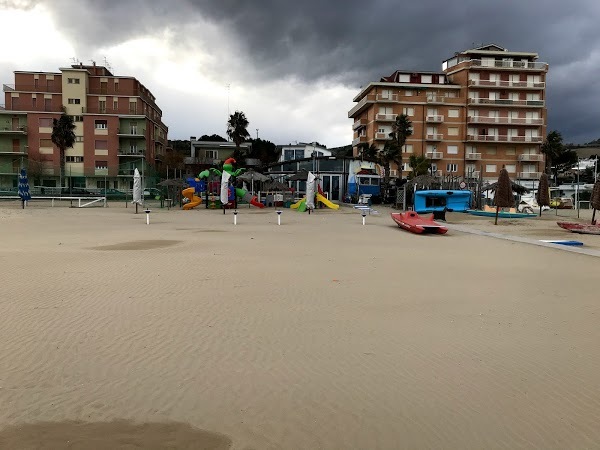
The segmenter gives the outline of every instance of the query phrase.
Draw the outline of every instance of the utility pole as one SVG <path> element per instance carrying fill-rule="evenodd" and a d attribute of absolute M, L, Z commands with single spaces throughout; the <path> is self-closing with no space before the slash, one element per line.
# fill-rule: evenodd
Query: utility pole
<path fill-rule="evenodd" d="M 256 138 L 258 141 L 258 134 L 259 130 L 257 127 L 256 132 Z"/>

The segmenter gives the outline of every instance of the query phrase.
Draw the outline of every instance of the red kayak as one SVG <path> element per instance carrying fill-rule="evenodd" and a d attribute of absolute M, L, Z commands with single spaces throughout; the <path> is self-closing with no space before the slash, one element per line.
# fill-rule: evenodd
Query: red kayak
<path fill-rule="evenodd" d="M 565 229 L 574 233 L 583 234 L 589 234 L 600 235 L 600 225 L 595 225 L 578 223 L 570 222 L 556 222 L 561 228 Z"/>
<path fill-rule="evenodd" d="M 410 211 L 403 213 L 391 213 L 392 219 L 396 222 L 398 226 L 408 231 L 418 234 L 428 233 L 435 234 L 445 234 L 448 230 L 447 228 L 439 224 L 433 220 L 433 215 L 426 219 L 421 217 L 415 211 Z"/>

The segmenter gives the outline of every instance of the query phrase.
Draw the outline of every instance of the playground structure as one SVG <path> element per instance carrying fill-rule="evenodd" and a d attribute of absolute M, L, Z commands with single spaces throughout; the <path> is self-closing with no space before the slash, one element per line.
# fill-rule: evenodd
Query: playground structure
<path fill-rule="evenodd" d="M 330 201 L 325 197 L 320 185 L 317 184 L 318 190 L 315 196 L 316 200 L 324 205 L 329 208 L 335 210 L 339 209 L 339 205 L 335 204 Z M 295 203 L 290 206 L 290 208 L 295 209 L 300 212 L 305 212 L 307 209 L 306 199 L 307 200 L 306 196 L 301 199 Z"/>
<path fill-rule="evenodd" d="M 258 208 L 264 208 L 264 205 L 258 201 L 257 197 L 248 192 L 244 189 L 228 185 L 227 204 L 223 201 L 221 196 L 215 193 L 217 186 L 221 187 L 219 182 L 208 182 L 211 173 L 220 177 L 227 183 L 230 176 L 236 177 L 242 173 L 244 169 L 240 169 L 234 170 L 232 165 L 236 162 L 234 158 L 228 158 L 223 165 L 223 171 L 213 168 L 202 171 L 197 178 L 187 180 L 191 187 L 182 190 L 182 195 L 190 201 L 184 205 L 183 210 L 189 210 L 199 206 L 202 202 L 201 196 L 204 192 L 207 200 L 207 207 L 214 208 L 218 208 L 222 207 L 226 208 L 234 206 L 236 198 L 242 202 L 246 202 Z M 222 176 L 225 173 L 229 175 L 226 177 Z"/>

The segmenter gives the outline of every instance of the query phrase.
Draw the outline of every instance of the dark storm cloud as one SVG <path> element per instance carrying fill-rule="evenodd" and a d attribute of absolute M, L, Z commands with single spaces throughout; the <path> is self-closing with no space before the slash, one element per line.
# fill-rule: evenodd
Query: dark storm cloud
<path fill-rule="evenodd" d="M 600 2 L 596 0 L 561 1 L 555 0 L 508 0 L 492 2 L 478 0 L 401 2 L 396 0 L 377 0 L 369 2 L 354 0 L 325 1 L 319 0 L 286 1 L 280 0 L 245 1 L 233 0 L 207 1 L 184 0 L 175 1 L 155 0 L 106 1 L 96 0 L 55 0 L 44 2 L 64 30 L 77 38 L 82 49 L 114 44 L 132 37 L 158 33 L 168 27 L 180 43 L 201 43 L 203 52 L 213 51 L 203 35 L 202 27 L 189 28 L 199 21 L 215 24 L 222 32 L 222 39 L 235 47 L 236 55 L 218 54 L 222 43 L 213 41 L 216 57 L 241 59 L 253 79 L 264 81 L 292 77 L 307 83 L 327 79 L 357 88 L 399 69 L 440 70 L 442 60 L 461 50 L 480 44 L 493 42 L 513 50 L 539 52 L 540 60 L 550 63 L 548 91 L 550 127 L 560 129 L 567 139 L 575 142 L 599 137 L 600 108 L 594 100 L 600 97 L 600 87 L 597 81 L 600 65 L 600 40 L 596 21 L 600 14 Z"/>

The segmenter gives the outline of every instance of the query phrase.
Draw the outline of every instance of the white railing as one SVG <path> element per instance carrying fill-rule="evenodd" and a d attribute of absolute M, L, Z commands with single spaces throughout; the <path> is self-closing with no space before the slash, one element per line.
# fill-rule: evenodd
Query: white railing
<path fill-rule="evenodd" d="M 445 97 L 441 95 L 438 95 L 428 94 L 426 98 L 426 102 L 429 103 L 444 103 L 445 101 Z"/>
<path fill-rule="evenodd" d="M 433 160 L 438 160 L 443 158 L 443 153 L 441 152 L 426 152 L 425 154 L 426 158 Z"/>
<path fill-rule="evenodd" d="M 428 122 L 432 122 L 439 123 L 443 122 L 444 118 L 444 116 L 442 115 L 429 115 L 426 117 L 426 121 Z"/>
<path fill-rule="evenodd" d="M 467 152 L 466 155 L 466 159 L 469 160 L 481 160 L 482 156 L 482 154 L 480 153 L 473 153 Z"/>
<path fill-rule="evenodd" d="M 547 64 L 543 62 L 519 61 L 510 61 L 496 60 L 492 61 L 477 59 L 471 59 L 469 64 L 473 67 L 490 68 L 522 69 L 525 70 L 543 70 L 547 69 Z"/>
<path fill-rule="evenodd" d="M 543 161 L 544 157 L 544 155 L 540 154 L 522 154 L 518 155 L 518 160 L 521 161 L 529 161 L 536 162 Z"/>
<path fill-rule="evenodd" d="M 539 118 L 523 118 L 501 117 L 470 116 L 468 118 L 468 122 L 472 123 L 493 124 L 503 124 L 526 125 L 532 125 L 539 126 L 543 125 L 543 119 Z"/>
<path fill-rule="evenodd" d="M 389 135 L 389 133 L 379 133 L 379 132 L 375 134 L 375 139 L 380 140 L 388 140 L 392 138 Z"/>
<path fill-rule="evenodd" d="M 355 138 L 352 143 L 353 146 L 355 146 L 359 144 L 367 141 L 367 140 L 366 136 L 361 136 L 356 138 Z"/>
<path fill-rule="evenodd" d="M 392 102 L 398 101 L 398 95 L 396 94 L 382 94 L 380 93 L 376 95 L 376 100 L 379 101 L 394 101 Z"/>
<path fill-rule="evenodd" d="M 394 121 L 396 117 L 396 115 L 394 114 L 377 114 L 376 116 L 376 120 L 383 121 Z"/>
<path fill-rule="evenodd" d="M 467 135 L 467 140 L 470 141 L 493 142 L 509 142 L 536 143 L 540 143 L 544 140 L 542 137 L 524 136 L 518 136 L 496 135 Z"/>
<path fill-rule="evenodd" d="M 521 179 L 540 179 L 538 178 L 542 175 L 541 174 L 540 172 L 518 172 L 517 176 Z"/>
<path fill-rule="evenodd" d="M 543 107 L 546 101 L 542 100 L 523 100 L 501 99 L 477 98 L 468 98 L 468 105 L 484 105 L 507 106 L 522 106 L 539 107 Z"/>
<path fill-rule="evenodd" d="M 426 140 L 433 141 L 441 141 L 443 138 L 443 134 L 433 133 L 431 134 L 427 134 L 426 136 Z"/>
<path fill-rule="evenodd" d="M 488 87 L 511 88 L 518 88 L 541 89 L 545 89 L 545 82 L 538 82 L 516 81 L 487 80 L 469 80 L 469 86 L 480 87 Z"/>

